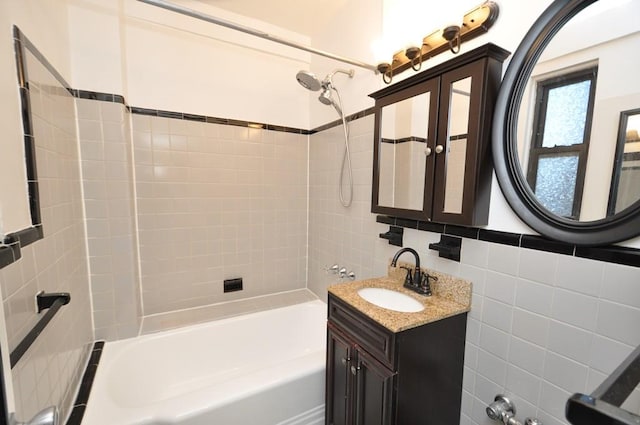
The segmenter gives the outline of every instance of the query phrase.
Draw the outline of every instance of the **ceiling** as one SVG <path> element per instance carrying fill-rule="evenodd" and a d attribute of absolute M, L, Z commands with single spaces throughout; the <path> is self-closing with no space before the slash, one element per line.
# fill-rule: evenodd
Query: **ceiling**
<path fill-rule="evenodd" d="M 197 0 L 203 3 L 245 16 L 263 21 L 303 35 L 310 36 L 314 33 L 316 29 L 328 22 L 345 4 L 347 0 Z"/>

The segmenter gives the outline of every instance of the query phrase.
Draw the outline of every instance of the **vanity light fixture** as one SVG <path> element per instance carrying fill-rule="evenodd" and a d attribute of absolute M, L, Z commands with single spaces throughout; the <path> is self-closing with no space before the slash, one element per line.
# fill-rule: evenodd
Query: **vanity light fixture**
<path fill-rule="evenodd" d="M 460 36 L 460 32 L 461 28 L 456 25 L 447 26 L 443 31 L 442 35 L 444 39 L 448 41 L 450 49 L 452 53 L 457 54 L 460 50 L 460 42 L 461 44 Z M 454 48 L 454 44 L 453 42 L 454 38 L 456 41 L 456 48 Z"/>
<path fill-rule="evenodd" d="M 463 41 L 470 40 L 487 32 L 492 27 L 499 15 L 499 9 L 498 4 L 492 1 L 486 1 L 464 15 L 461 26 L 455 25 L 449 25 L 442 29 L 435 31 L 423 38 L 421 47 L 411 46 L 394 54 L 391 62 L 382 62 L 377 65 L 377 69 L 381 74 L 385 84 L 390 84 L 394 76 L 410 67 L 416 71 L 421 70 L 422 62 L 428 59 L 448 50 L 455 54 L 459 52 Z"/>

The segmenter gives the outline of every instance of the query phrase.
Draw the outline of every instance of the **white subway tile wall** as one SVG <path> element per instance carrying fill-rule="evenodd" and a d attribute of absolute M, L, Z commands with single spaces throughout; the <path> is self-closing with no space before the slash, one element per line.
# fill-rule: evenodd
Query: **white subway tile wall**
<path fill-rule="evenodd" d="M 307 196 L 307 135 L 140 115 L 135 113 L 132 118 L 140 254 L 143 315 L 147 315 L 278 292 L 304 288 L 306 275 Z M 243 277 L 244 291 L 223 294 L 223 279 Z"/>
<path fill-rule="evenodd" d="M 485 408 L 499 392 L 512 396 L 518 408 L 518 419 L 523 420 L 526 416 L 537 417 L 547 425 L 566 424 L 564 409 L 567 398 L 575 392 L 590 393 L 640 342 L 637 326 L 640 321 L 640 269 L 463 238 L 461 263 L 440 259 L 434 251 L 428 250 L 428 244 L 439 239 L 437 234 L 404 229 L 404 245 L 417 249 L 425 266 L 460 276 L 473 282 L 472 309 L 468 318 L 461 425 L 486 425 L 495 424 L 486 416 Z M 389 226 L 376 223 L 374 214 L 370 212 L 373 137 L 373 116 L 351 122 L 351 147 L 354 152 L 355 202 L 351 209 L 343 208 L 338 201 L 337 188 L 343 145 L 341 129 L 334 128 L 310 136 L 309 288 L 322 298 L 326 298 L 326 286 L 340 280 L 323 269 L 336 263 L 356 272 L 359 279 L 384 275 L 390 258 L 399 249 L 378 238 Z M 640 391 L 636 389 L 623 407 L 640 414 Z"/>
<path fill-rule="evenodd" d="M 22 259 L 0 270 L 0 279 L 10 350 L 14 348 L 42 317 L 35 312 L 34 297 L 38 291 L 55 292 L 70 292 L 71 303 L 62 307 L 25 355 L 11 371 L 18 419 L 27 421 L 40 410 L 50 405 L 60 406 L 62 418 L 66 418 L 75 396 L 93 340 L 87 261 L 83 219 L 79 159 L 76 136 L 74 99 L 31 54 L 27 53 L 31 106 L 37 157 L 37 167 L 44 238 L 22 249 Z"/>
<path fill-rule="evenodd" d="M 81 99 L 76 99 L 83 175 L 84 198 L 87 227 L 95 333 L 96 339 L 113 340 L 137 336 L 141 323 L 141 306 L 139 292 L 139 273 L 135 224 L 134 191 L 130 121 L 124 105 L 119 103 Z"/>

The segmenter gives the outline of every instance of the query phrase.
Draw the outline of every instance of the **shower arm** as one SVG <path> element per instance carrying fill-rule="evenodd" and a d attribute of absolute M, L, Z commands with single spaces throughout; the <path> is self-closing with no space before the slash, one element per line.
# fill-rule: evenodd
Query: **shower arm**
<path fill-rule="evenodd" d="M 139 0 L 137 1 L 158 7 L 194 18 L 235 30 L 301 50 L 339 61 L 370 70 L 377 74 L 378 72 L 376 66 L 359 61 L 347 58 L 297 43 L 274 35 L 228 21 L 187 8 L 173 4 L 164 0 Z"/>

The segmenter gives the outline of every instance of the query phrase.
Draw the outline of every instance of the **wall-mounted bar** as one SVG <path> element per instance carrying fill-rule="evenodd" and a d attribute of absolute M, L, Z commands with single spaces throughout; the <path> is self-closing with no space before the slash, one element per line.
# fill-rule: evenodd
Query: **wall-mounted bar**
<path fill-rule="evenodd" d="M 390 245 L 398 246 L 403 247 L 403 227 L 391 226 L 390 227 L 388 232 L 378 234 L 380 238 L 388 240 Z"/>
<path fill-rule="evenodd" d="M 16 347 L 10 354 L 10 365 L 12 369 L 15 366 L 35 341 L 58 311 L 64 305 L 70 302 L 70 293 L 52 293 L 48 294 L 41 292 L 36 295 L 36 308 L 38 313 L 47 308 L 48 310 L 33 328 Z"/>
<path fill-rule="evenodd" d="M 439 252 L 439 257 L 446 258 L 455 261 L 459 262 L 460 258 L 462 238 L 453 236 L 450 236 L 442 234 L 440 242 L 436 243 L 431 243 L 428 245 L 429 249 L 435 250 Z"/>
<path fill-rule="evenodd" d="M 297 43 L 274 35 L 212 16 L 185 7 L 179 6 L 163 0 L 137 0 L 141 2 L 208 22 L 248 34 L 264 39 L 318 55 L 370 70 L 376 73 L 378 72 L 376 66 L 334 54 Z"/>

